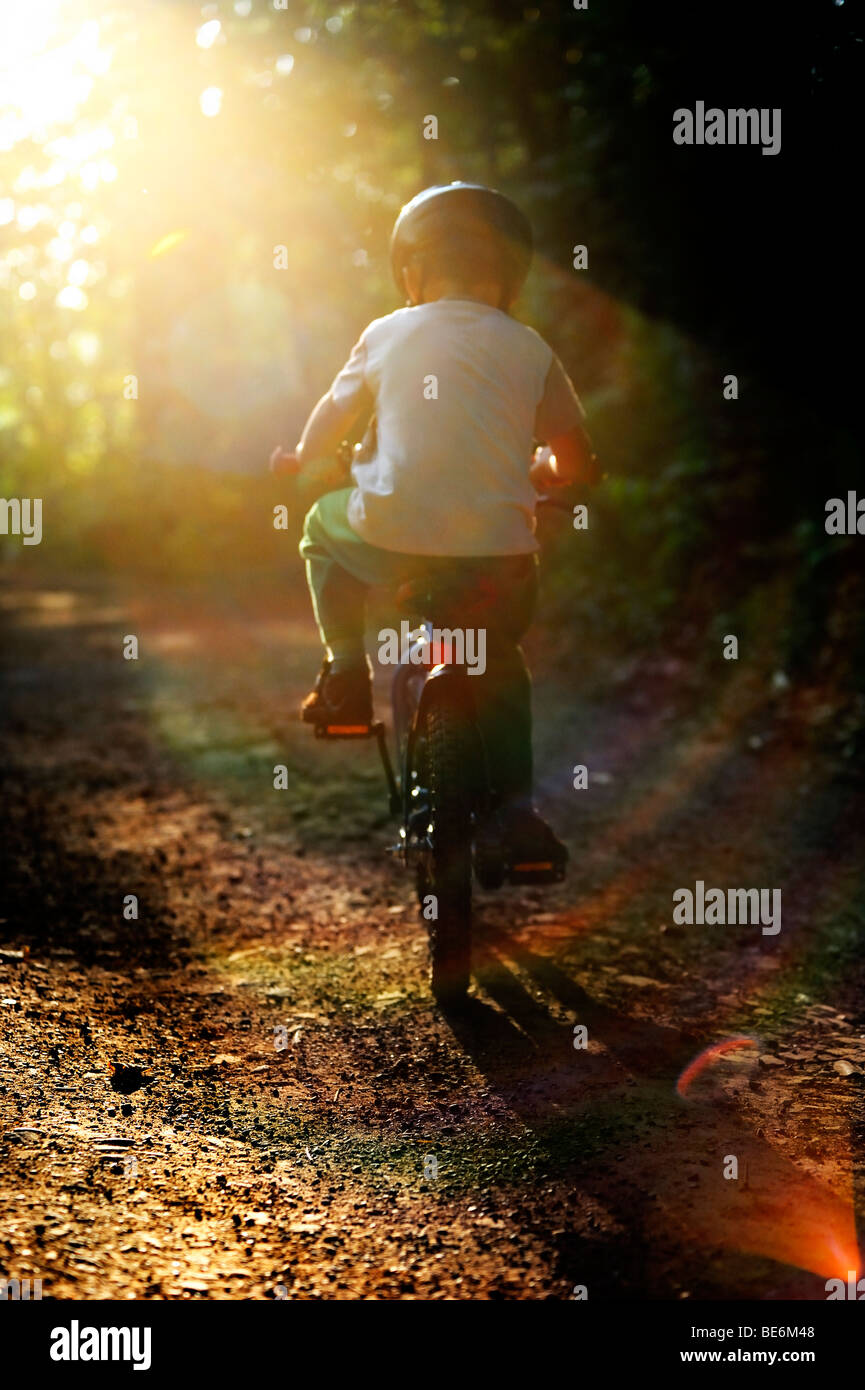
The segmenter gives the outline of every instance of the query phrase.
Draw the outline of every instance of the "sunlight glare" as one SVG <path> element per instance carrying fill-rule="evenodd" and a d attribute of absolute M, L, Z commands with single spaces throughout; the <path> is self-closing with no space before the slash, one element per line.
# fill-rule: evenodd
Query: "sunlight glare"
<path fill-rule="evenodd" d="M 56 296 L 55 302 L 58 307 L 79 311 L 87 307 L 88 301 L 87 295 L 78 287 L 74 285 L 66 285 Z"/>
<path fill-rule="evenodd" d="M 223 93 L 221 89 L 217 87 L 208 87 L 200 94 L 200 107 L 203 115 L 210 117 L 218 115 L 221 109 Z"/>
<path fill-rule="evenodd" d="M 198 30 L 196 34 L 196 44 L 203 49 L 207 49 L 211 48 L 218 38 L 221 31 L 221 22 L 217 19 L 212 19 L 203 24 Z"/>
<path fill-rule="evenodd" d="M 7 151 L 26 139 L 43 145 L 53 162 L 44 174 L 29 166 L 21 173 L 21 187 L 51 187 L 61 183 L 68 172 L 93 153 L 112 145 L 113 137 L 104 129 L 52 139 L 52 127 L 71 124 L 94 87 L 94 76 L 104 75 L 111 63 L 111 54 L 99 47 L 100 27 L 97 20 L 87 20 L 70 37 L 63 33 L 60 0 L 29 0 L 25 3 L 0 5 L 0 85 L 3 113 L 0 117 L 0 150 Z"/>

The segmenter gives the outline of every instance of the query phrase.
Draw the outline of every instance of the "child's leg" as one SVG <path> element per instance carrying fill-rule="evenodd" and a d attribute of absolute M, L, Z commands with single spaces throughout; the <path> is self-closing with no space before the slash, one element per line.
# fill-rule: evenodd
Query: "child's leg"
<path fill-rule="evenodd" d="M 531 679 L 520 648 L 514 643 L 497 642 L 489 639 L 486 675 L 477 679 L 476 707 L 487 753 L 491 788 L 498 803 L 531 803 L 533 780 L 531 699 Z"/>
<path fill-rule="evenodd" d="M 531 680 L 518 642 L 532 619 L 536 597 L 536 568 L 533 562 L 513 584 L 503 583 L 500 597 L 490 611 L 487 621 L 487 672 L 477 680 L 476 705 L 488 757 L 490 781 L 497 811 L 492 824 L 497 824 L 513 866 L 522 862 L 547 866 L 555 879 L 562 876 L 568 857 L 567 849 L 533 807 L 533 769 L 531 729 Z M 490 575 L 495 587 L 495 568 Z"/>
<path fill-rule="evenodd" d="M 325 722 L 339 711 L 340 723 L 367 722 L 372 716 L 371 691 L 371 668 L 364 651 L 365 599 L 370 585 L 396 585 L 417 567 L 417 558 L 373 547 L 355 533 L 346 519 L 350 488 L 324 495 L 307 514 L 300 551 L 305 561 L 313 608 L 327 655 L 317 685 L 301 706 L 302 717 L 309 723 Z"/>
<path fill-rule="evenodd" d="M 345 516 L 345 498 L 341 508 L 329 500 L 341 498 L 342 494 L 328 494 L 311 509 L 306 518 L 300 552 L 305 561 L 307 580 L 316 621 L 334 671 L 364 663 L 364 622 L 367 585 L 341 565 L 335 557 L 342 528 L 348 526 Z"/>
<path fill-rule="evenodd" d="M 531 700 L 531 678 L 518 642 L 531 622 L 536 604 L 537 570 L 532 559 L 513 572 L 506 563 L 489 571 L 496 599 L 488 607 L 486 674 L 477 679 L 475 693 L 477 712 L 488 756 L 491 787 L 498 801 L 531 803 L 533 772 Z"/>

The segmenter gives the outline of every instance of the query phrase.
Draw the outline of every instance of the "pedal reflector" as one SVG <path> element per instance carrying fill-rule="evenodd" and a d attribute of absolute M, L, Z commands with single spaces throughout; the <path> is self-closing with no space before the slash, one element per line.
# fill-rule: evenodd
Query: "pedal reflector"
<path fill-rule="evenodd" d="M 336 736 L 366 736 L 372 732 L 371 725 L 324 725 L 326 734 Z"/>
<path fill-rule="evenodd" d="M 553 865 L 552 861 L 539 861 L 537 862 L 528 862 L 515 864 L 511 865 L 512 871 L 523 872 L 535 872 L 548 871 L 552 869 Z"/>

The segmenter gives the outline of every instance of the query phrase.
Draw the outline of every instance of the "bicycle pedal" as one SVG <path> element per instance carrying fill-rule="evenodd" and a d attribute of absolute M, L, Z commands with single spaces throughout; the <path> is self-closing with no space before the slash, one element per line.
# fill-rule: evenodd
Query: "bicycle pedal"
<path fill-rule="evenodd" d="M 509 866 L 507 877 L 509 882 L 513 885 L 538 885 L 562 882 L 565 878 L 566 864 L 555 860 L 538 860 L 518 862 Z"/>
<path fill-rule="evenodd" d="M 323 739 L 365 739 L 376 735 L 377 729 L 376 724 L 333 724 L 315 723 L 314 728 L 315 737 Z"/>

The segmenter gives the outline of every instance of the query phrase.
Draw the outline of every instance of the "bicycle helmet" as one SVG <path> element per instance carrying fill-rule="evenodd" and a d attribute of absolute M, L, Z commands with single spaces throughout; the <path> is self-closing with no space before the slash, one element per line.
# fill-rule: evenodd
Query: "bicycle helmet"
<path fill-rule="evenodd" d="M 391 269 L 398 289 L 404 290 L 402 271 L 412 263 L 424 265 L 425 257 L 446 266 L 450 260 L 457 266 L 469 264 L 487 275 L 492 274 L 502 285 L 501 308 L 506 308 L 522 286 L 532 260 L 533 242 L 530 223 L 523 213 L 504 195 L 483 185 L 455 182 L 426 188 L 402 208 L 394 225 L 390 246 Z"/>

